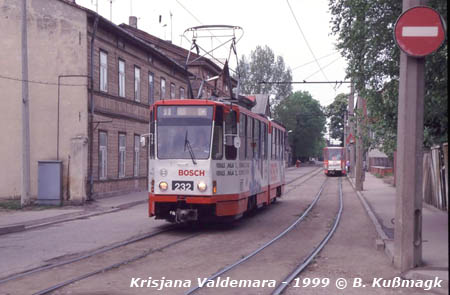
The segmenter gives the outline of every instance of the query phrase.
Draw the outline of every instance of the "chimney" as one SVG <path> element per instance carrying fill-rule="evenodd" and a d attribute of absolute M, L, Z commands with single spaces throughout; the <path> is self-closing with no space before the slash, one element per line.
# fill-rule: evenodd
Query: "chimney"
<path fill-rule="evenodd" d="M 135 16 L 130 16 L 129 19 L 129 24 L 132 28 L 133 27 L 137 29 L 137 17 Z"/>

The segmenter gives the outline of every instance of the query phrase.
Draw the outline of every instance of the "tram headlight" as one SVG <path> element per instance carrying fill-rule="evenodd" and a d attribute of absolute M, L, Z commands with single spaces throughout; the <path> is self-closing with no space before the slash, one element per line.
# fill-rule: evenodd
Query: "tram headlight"
<path fill-rule="evenodd" d="M 206 191 L 207 187 L 206 183 L 202 181 L 197 184 L 198 189 L 202 192 Z"/>
<path fill-rule="evenodd" d="M 168 189 L 168 185 L 167 182 L 163 181 L 159 183 L 159 187 L 162 191 L 166 191 Z"/>

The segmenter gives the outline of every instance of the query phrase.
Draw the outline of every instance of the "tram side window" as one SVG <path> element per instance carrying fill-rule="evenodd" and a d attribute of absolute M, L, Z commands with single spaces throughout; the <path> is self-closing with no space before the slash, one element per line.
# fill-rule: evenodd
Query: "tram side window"
<path fill-rule="evenodd" d="M 262 159 L 264 158 L 264 142 L 263 125 L 264 125 L 260 120 L 259 123 L 259 142 L 260 147 L 259 152 L 259 158 Z"/>
<path fill-rule="evenodd" d="M 264 153 L 263 157 L 266 161 L 267 160 L 268 148 L 268 140 L 267 125 L 265 124 L 263 124 L 263 136 L 264 146 L 263 153 Z"/>
<path fill-rule="evenodd" d="M 249 117 L 247 117 L 247 131 L 246 135 L 247 143 L 246 155 L 246 159 L 252 159 L 253 157 L 253 138 L 252 134 L 253 126 L 253 118 Z"/>
<path fill-rule="evenodd" d="M 280 130 L 276 129 L 275 146 L 276 144 L 275 151 L 276 151 L 275 154 L 275 159 L 278 159 L 279 157 L 279 131 Z"/>
<path fill-rule="evenodd" d="M 212 158 L 215 160 L 221 160 L 223 157 L 223 108 L 221 107 L 217 107 L 216 110 L 215 120 L 214 131 L 213 139 L 212 152 Z"/>
<path fill-rule="evenodd" d="M 276 158 L 276 130 L 274 127 L 272 130 L 272 159 L 275 160 Z"/>
<path fill-rule="evenodd" d="M 270 139 L 271 143 L 271 158 L 273 161 L 274 157 L 274 134 L 275 130 L 272 126 L 270 129 L 271 129 Z"/>
<path fill-rule="evenodd" d="M 154 159 L 155 157 L 155 128 L 154 113 L 155 112 L 151 111 L 150 116 L 150 130 L 149 145 L 150 147 L 149 154 L 150 159 Z"/>
<path fill-rule="evenodd" d="M 255 119 L 252 120 L 254 120 L 253 129 L 253 133 L 254 151 L 254 157 L 255 159 L 259 159 L 260 144 L 259 139 L 259 124 L 260 124 L 259 120 Z"/>
<path fill-rule="evenodd" d="M 284 138 L 284 134 L 281 130 L 280 135 L 280 155 L 279 157 L 282 161 L 283 160 L 284 148 L 283 140 Z"/>
<path fill-rule="evenodd" d="M 240 139 L 241 143 L 239 150 L 239 158 L 240 160 L 244 160 L 246 155 L 246 149 L 247 145 L 246 140 L 246 128 L 247 116 L 241 113 L 240 115 L 239 132 Z"/>
<path fill-rule="evenodd" d="M 225 155 L 227 160 L 235 160 L 237 156 L 237 149 L 234 145 L 234 139 L 237 135 L 237 114 L 235 111 L 231 111 L 227 116 L 226 118 L 225 125 Z"/>

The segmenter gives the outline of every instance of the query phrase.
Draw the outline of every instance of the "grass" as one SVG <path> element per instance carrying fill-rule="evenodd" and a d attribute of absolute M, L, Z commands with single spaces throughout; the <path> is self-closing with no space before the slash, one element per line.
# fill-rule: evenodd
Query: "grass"
<path fill-rule="evenodd" d="M 21 208 L 20 200 L 0 200 L 0 208 L 8 210 L 20 210 Z"/>
<path fill-rule="evenodd" d="M 21 207 L 21 203 L 20 199 L 6 199 L 4 200 L 0 200 L 0 209 L 11 210 L 31 210 L 36 211 L 48 209 L 57 208 L 61 206 L 45 205 L 40 205 L 32 204 L 23 208 Z"/>

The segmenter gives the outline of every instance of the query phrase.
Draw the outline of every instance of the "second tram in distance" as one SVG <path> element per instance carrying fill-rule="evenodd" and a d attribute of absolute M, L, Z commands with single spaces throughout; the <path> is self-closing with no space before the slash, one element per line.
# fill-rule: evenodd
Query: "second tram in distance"
<path fill-rule="evenodd" d="M 345 160 L 345 151 L 343 147 L 326 147 L 323 149 L 324 167 L 324 172 L 327 176 L 332 175 L 346 175 L 347 172 Z"/>
<path fill-rule="evenodd" d="M 165 219 L 172 222 L 201 221 L 220 219 L 231 220 L 241 217 L 244 213 L 269 204 L 282 195 L 285 182 L 285 161 L 284 157 L 285 137 L 285 127 L 262 115 L 256 114 L 242 104 L 231 103 L 228 99 L 207 100 L 203 99 L 182 99 L 157 101 L 151 108 L 149 151 L 149 215 L 159 219 Z"/>

